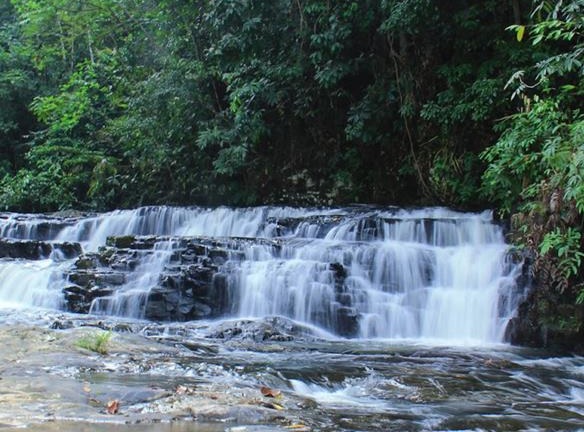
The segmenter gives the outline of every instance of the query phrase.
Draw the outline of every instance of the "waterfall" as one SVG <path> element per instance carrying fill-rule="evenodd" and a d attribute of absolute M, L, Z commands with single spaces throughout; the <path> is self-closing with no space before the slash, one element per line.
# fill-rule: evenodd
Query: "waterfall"
<path fill-rule="evenodd" d="M 184 246 L 180 239 L 203 238 L 229 244 L 230 251 L 226 258 L 213 264 L 215 277 L 225 280 L 229 301 L 220 315 L 253 318 L 280 315 L 350 337 L 461 340 L 497 342 L 502 340 L 506 323 L 512 317 L 518 267 L 507 259 L 507 249 L 501 228 L 493 222 L 490 212 L 476 214 L 462 213 L 440 208 L 409 210 L 361 207 L 312 209 L 282 207 L 228 208 L 180 208 L 160 206 L 68 218 L 44 215 L 0 214 L 0 232 L 3 239 L 44 241 L 49 243 L 78 242 L 86 252 L 97 252 L 109 236 L 158 236 L 153 249 L 133 252 L 139 262 L 119 286 L 93 301 L 91 313 L 143 318 L 151 291 L 161 285 L 162 273 L 183 268 L 179 257 Z M 58 308 L 63 306 L 64 268 L 74 264 L 57 256 L 35 261 L 17 258 L 0 258 L 0 302 Z"/>

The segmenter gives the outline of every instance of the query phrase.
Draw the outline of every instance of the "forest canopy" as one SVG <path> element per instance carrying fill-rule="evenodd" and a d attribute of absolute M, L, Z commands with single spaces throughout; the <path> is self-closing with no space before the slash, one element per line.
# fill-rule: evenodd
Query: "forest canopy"
<path fill-rule="evenodd" d="M 248 205 L 264 203 L 335 204 L 351 202 L 446 205 L 465 208 L 495 207 L 508 214 L 531 209 L 555 191 L 578 217 L 584 210 L 582 102 L 584 1 L 483 1 L 379 0 L 341 1 L 319 0 L 163 0 L 0 0 L 0 204 L 6 210 L 51 211 L 70 208 L 100 210 L 149 204 L 223 204 Z"/>

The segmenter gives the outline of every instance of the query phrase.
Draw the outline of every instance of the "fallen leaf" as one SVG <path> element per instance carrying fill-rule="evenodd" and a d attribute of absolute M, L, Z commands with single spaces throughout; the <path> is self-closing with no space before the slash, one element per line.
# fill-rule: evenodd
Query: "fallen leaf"
<path fill-rule="evenodd" d="M 106 406 L 106 412 L 109 414 L 113 415 L 118 413 L 120 404 L 118 400 L 112 400 L 108 402 Z"/>
<path fill-rule="evenodd" d="M 285 409 L 284 406 L 281 405 L 273 402 L 264 402 L 262 405 L 265 407 L 281 411 Z"/>
<path fill-rule="evenodd" d="M 300 431 L 307 431 L 309 430 L 307 426 L 301 423 L 298 423 L 286 426 L 285 427 L 286 429 Z"/>
<path fill-rule="evenodd" d="M 260 389 L 261 392 L 263 396 L 268 397 L 276 398 L 280 396 L 281 396 L 281 391 L 276 389 L 272 389 L 268 387 L 262 386 Z"/>

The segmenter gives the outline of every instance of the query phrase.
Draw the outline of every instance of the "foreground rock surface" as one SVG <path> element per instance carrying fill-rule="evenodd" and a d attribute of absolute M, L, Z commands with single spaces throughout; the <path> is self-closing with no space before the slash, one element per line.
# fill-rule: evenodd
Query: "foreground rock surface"
<path fill-rule="evenodd" d="M 253 386 L 237 388 L 208 378 L 218 371 L 197 360 L 191 349 L 164 344 L 129 331 L 108 334 L 107 353 L 101 355 L 81 347 L 80 341 L 103 335 L 104 331 L 93 326 L 101 322 L 88 322 L 86 326 L 59 330 L 21 324 L 0 329 L 0 394 L 0 425 L 4 431 L 23 427 L 47 431 L 54 430 L 112 430 L 114 424 L 141 425 L 135 430 L 148 431 L 171 431 L 193 430 L 193 419 L 197 422 L 196 430 L 211 432 L 225 431 L 225 422 L 247 424 L 272 423 L 275 430 L 279 430 L 279 424 L 290 423 L 286 415 L 263 401 L 259 390 Z M 161 370 L 171 378 L 153 383 L 151 376 Z M 199 376 L 172 372 L 177 369 L 197 370 Z M 107 410 L 112 401 L 117 401 L 119 408 L 114 412 Z M 69 327 L 61 322 L 57 327 Z"/>

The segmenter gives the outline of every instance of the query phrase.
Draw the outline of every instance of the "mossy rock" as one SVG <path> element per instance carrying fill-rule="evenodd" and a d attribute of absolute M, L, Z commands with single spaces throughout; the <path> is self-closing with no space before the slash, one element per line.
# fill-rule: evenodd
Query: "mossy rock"
<path fill-rule="evenodd" d="M 121 249 L 125 249 L 130 248 L 135 241 L 135 236 L 112 236 L 107 238 L 106 243 L 107 246 L 114 247 Z"/>
<path fill-rule="evenodd" d="M 97 265 L 96 259 L 95 257 L 85 256 L 80 256 L 75 263 L 75 267 L 78 269 L 83 270 L 94 269 Z"/>

